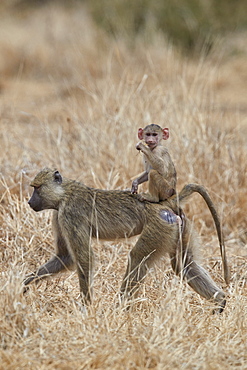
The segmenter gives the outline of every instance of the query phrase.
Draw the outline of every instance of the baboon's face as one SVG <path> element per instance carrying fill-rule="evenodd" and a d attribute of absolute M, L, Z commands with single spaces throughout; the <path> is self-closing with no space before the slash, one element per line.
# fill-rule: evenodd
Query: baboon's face
<path fill-rule="evenodd" d="M 37 212 L 46 209 L 58 209 L 58 205 L 62 195 L 63 191 L 61 184 L 62 184 L 62 177 L 58 171 L 47 169 L 43 169 L 34 179 L 30 185 L 34 188 L 33 193 L 31 197 L 28 202 L 28 203 L 33 210 Z"/>
<path fill-rule="evenodd" d="M 169 137 L 169 129 L 167 128 L 163 128 L 163 129 L 159 126 L 155 124 L 151 124 L 142 129 L 141 127 L 138 131 L 138 137 L 140 140 L 144 140 L 147 145 L 151 150 L 155 149 L 158 145 L 161 145 L 162 138 L 163 140 L 167 140 Z"/>
<path fill-rule="evenodd" d="M 39 189 L 38 187 L 34 187 L 33 193 L 30 199 L 29 199 L 28 203 L 33 210 L 37 212 L 42 210 L 46 208 L 43 208 L 42 199 L 40 195 L 39 194 Z"/>

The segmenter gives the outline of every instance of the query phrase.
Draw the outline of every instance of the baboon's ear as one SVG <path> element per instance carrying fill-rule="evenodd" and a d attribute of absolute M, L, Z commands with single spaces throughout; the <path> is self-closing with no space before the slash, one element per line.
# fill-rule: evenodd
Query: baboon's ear
<path fill-rule="evenodd" d="M 161 137 L 165 140 L 167 140 L 169 137 L 169 129 L 167 128 L 163 128 L 162 130 L 163 136 Z"/>
<path fill-rule="evenodd" d="M 59 184 L 63 183 L 62 182 L 62 177 L 59 172 L 60 171 L 55 171 L 54 176 L 55 183 L 56 182 Z"/>
<path fill-rule="evenodd" d="M 139 128 L 138 131 L 138 138 L 141 140 L 143 140 L 144 136 L 144 130 L 141 128 Z"/>

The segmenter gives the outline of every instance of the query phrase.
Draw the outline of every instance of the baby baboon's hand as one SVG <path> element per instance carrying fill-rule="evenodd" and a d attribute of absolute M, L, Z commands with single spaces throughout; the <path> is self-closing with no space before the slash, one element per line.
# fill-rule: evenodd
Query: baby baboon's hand
<path fill-rule="evenodd" d="M 132 184 L 131 193 L 133 194 L 137 194 L 138 190 L 138 183 L 137 179 L 133 181 Z"/>
<path fill-rule="evenodd" d="M 137 150 L 141 150 L 143 146 L 143 144 L 140 140 L 140 142 L 136 144 L 136 148 Z"/>

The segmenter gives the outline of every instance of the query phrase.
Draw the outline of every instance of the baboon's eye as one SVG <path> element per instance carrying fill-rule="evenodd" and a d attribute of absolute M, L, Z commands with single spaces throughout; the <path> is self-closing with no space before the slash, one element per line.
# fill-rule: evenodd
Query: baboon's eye
<path fill-rule="evenodd" d="M 60 171 L 56 171 L 54 174 L 54 180 L 59 184 L 63 183 L 62 182 L 62 177 L 59 172 Z"/>

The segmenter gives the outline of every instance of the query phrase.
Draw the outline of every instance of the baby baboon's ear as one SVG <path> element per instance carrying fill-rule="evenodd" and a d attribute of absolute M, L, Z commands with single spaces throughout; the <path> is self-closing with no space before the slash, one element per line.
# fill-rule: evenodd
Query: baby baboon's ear
<path fill-rule="evenodd" d="M 167 128 L 163 128 L 162 130 L 163 136 L 161 137 L 165 140 L 167 140 L 169 137 L 169 129 Z"/>
<path fill-rule="evenodd" d="M 60 171 L 55 171 L 54 176 L 55 183 L 56 182 L 59 184 L 63 183 L 62 182 L 62 177 L 59 172 Z"/>

